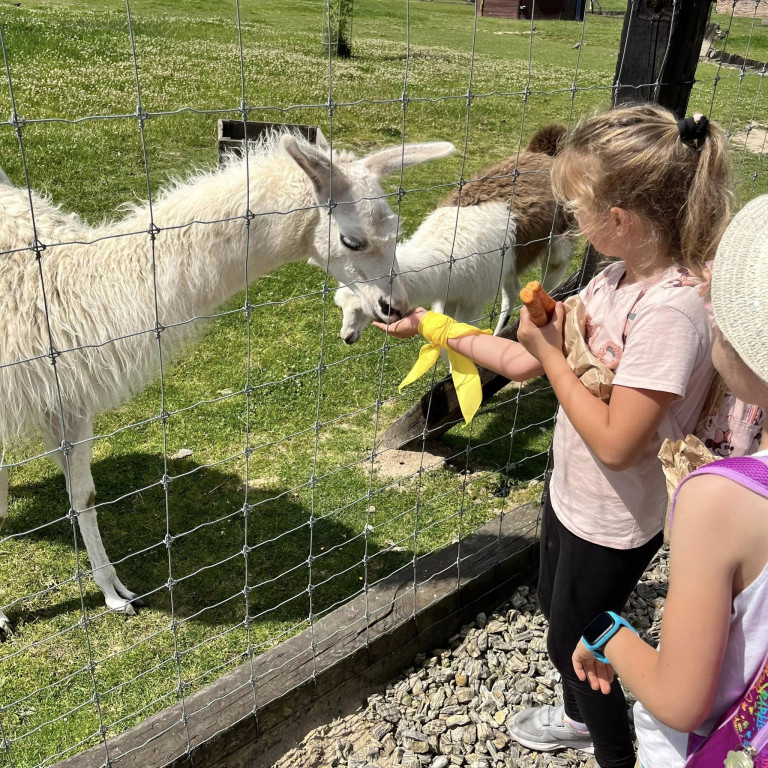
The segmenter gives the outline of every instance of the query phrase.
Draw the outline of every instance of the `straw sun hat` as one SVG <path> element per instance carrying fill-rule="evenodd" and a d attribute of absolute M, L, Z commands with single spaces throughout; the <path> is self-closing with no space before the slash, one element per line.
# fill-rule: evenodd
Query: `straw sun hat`
<path fill-rule="evenodd" d="M 729 225 L 719 245 L 712 270 L 711 297 L 715 320 L 723 335 L 747 366 L 764 381 L 768 381 L 768 339 L 765 331 L 768 324 L 768 195 L 763 195 L 751 201 L 737 214 Z"/>

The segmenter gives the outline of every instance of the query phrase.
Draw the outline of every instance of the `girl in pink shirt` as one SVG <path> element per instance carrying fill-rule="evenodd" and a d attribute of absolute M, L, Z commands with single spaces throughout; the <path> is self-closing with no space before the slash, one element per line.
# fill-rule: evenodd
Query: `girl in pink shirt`
<path fill-rule="evenodd" d="M 552 320 L 543 328 L 536 327 L 522 308 L 517 342 L 481 334 L 448 340 L 448 347 L 511 379 L 521 381 L 546 373 L 560 404 L 553 441 L 554 469 L 542 516 L 538 595 L 541 608 L 549 620 L 548 653 L 562 676 L 564 703 L 557 707 L 539 707 L 518 712 L 508 729 L 517 742 L 540 753 L 569 747 L 594 753 L 601 768 L 630 768 L 635 762 L 625 699 L 616 680 L 606 696 L 577 677 L 570 658 L 585 626 L 601 611 L 620 612 L 640 576 L 661 544 L 667 498 L 663 474 L 656 455 L 664 438 L 677 439 L 694 430 L 712 380 L 711 333 L 698 287 L 705 263 L 711 259 L 729 218 L 731 197 L 727 169 L 725 136 L 702 116 L 680 121 L 669 111 L 651 104 L 623 108 L 585 120 L 568 137 L 551 170 L 555 193 L 574 216 L 582 233 L 600 253 L 618 260 L 593 279 L 581 293 L 587 315 L 586 341 L 592 352 L 616 373 L 609 403 L 598 399 L 576 378 L 563 353 L 563 307 L 559 302 Z M 415 334 L 426 311 L 420 308 L 394 324 L 374 324 L 403 339 Z"/>

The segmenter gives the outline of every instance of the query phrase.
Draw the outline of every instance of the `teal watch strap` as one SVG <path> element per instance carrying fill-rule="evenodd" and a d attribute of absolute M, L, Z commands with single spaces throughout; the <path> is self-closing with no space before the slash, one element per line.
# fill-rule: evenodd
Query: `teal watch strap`
<path fill-rule="evenodd" d="M 610 663 L 604 653 L 605 646 L 618 632 L 622 627 L 626 627 L 636 634 L 637 632 L 623 617 L 611 611 L 607 611 L 598 616 L 586 630 L 581 639 L 584 644 L 593 654 L 598 660 L 606 664 Z M 596 638 L 590 630 L 597 624 L 607 624 L 607 628 L 600 632 Z"/>

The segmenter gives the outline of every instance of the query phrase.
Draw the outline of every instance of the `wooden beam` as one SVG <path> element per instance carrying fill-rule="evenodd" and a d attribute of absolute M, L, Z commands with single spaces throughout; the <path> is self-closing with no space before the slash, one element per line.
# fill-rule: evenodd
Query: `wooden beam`
<path fill-rule="evenodd" d="M 312 631 L 308 629 L 253 658 L 201 690 L 185 697 L 184 712 L 178 703 L 148 718 L 128 731 L 108 740 L 109 766 L 116 768 L 241 768 L 267 765 L 261 757 L 268 748 L 281 754 L 306 735 L 308 716 L 326 701 L 339 699 L 352 685 L 356 703 L 411 663 L 416 654 L 441 646 L 480 611 L 489 611 L 502 604 L 519 584 L 533 582 L 538 558 L 537 534 L 540 506 L 528 503 L 505 513 L 458 542 L 416 561 L 416 589 L 414 591 L 414 566 L 411 562 L 354 599 L 316 622 Z M 58 763 L 54 768 L 105 768 L 104 744 Z"/>
<path fill-rule="evenodd" d="M 316 144 L 318 127 L 300 124 L 286 124 L 255 121 L 248 121 L 245 125 L 242 120 L 224 119 L 218 119 L 218 161 L 219 167 L 223 166 L 226 155 L 233 154 L 240 156 L 244 155 L 244 145 L 246 128 L 249 141 L 256 141 L 267 133 L 289 131 L 304 137 L 311 143 Z"/>
<path fill-rule="evenodd" d="M 419 448 L 423 441 L 438 437 L 463 420 L 461 415 L 452 380 L 450 376 L 440 381 L 402 416 L 395 421 L 380 437 L 376 447 L 377 451 L 396 448 L 413 449 Z M 595 273 L 600 256 L 590 246 L 587 250 L 581 269 L 574 273 L 551 293 L 555 298 L 564 299 L 576 292 L 588 282 Z M 483 403 L 509 383 L 509 379 L 480 367 Z M 517 339 L 518 320 L 501 330 L 500 337 Z"/>

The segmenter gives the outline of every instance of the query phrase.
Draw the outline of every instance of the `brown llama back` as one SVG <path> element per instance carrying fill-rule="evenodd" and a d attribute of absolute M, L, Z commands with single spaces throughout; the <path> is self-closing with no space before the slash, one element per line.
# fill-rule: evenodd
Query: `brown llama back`
<path fill-rule="evenodd" d="M 551 186 L 551 170 L 553 159 L 566 132 L 565 126 L 551 124 L 540 128 L 531 139 L 527 149 L 511 156 L 490 167 L 473 179 L 466 182 L 460 194 L 457 188 L 442 202 L 442 206 L 471 206 L 489 202 L 507 202 L 517 223 L 516 234 L 516 248 L 517 270 L 520 274 L 534 263 L 547 243 L 551 231 L 555 234 L 562 234 L 570 230 L 568 220 L 561 206 L 557 206 Z"/>

